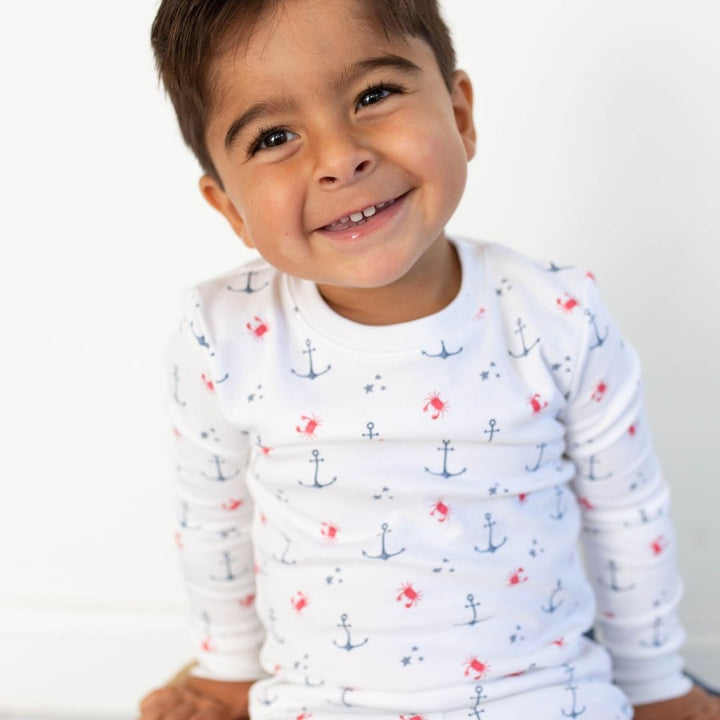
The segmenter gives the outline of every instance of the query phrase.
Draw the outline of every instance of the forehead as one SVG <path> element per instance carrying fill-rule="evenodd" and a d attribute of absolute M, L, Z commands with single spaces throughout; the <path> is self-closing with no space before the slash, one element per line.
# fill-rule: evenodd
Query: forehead
<path fill-rule="evenodd" d="M 332 55 L 337 56 L 338 45 L 344 46 L 348 57 L 362 48 L 369 55 L 392 46 L 402 46 L 406 41 L 405 36 L 390 37 L 386 32 L 382 18 L 377 15 L 377 3 L 360 0 L 281 0 L 275 3 L 268 3 L 258 15 L 250 18 L 239 17 L 234 27 L 225 37 L 217 58 L 210 67 L 208 87 L 213 106 L 217 105 L 227 93 L 245 82 L 256 90 L 258 74 L 264 76 L 263 90 L 271 91 L 276 78 L 282 78 L 284 72 L 292 71 L 299 57 L 315 57 L 317 74 L 329 69 L 327 61 Z"/>

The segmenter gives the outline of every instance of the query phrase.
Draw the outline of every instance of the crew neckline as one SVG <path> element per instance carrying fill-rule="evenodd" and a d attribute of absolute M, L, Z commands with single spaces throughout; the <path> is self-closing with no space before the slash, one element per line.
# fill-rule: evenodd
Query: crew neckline
<path fill-rule="evenodd" d="M 479 299 L 484 292 L 486 286 L 483 258 L 483 245 L 460 238 L 449 238 L 457 252 L 461 267 L 461 281 L 460 288 L 455 298 L 441 310 L 428 316 L 407 322 L 388 325 L 367 325 L 348 319 L 331 309 L 323 298 L 314 282 L 290 276 L 285 276 L 284 293 L 288 308 L 309 331 L 320 334 L 332 342 L 345 347 L 372 353 L 413 351 L 433 339 L 448 340 L 462 334 L 465 326 L 477 314 Z"/>

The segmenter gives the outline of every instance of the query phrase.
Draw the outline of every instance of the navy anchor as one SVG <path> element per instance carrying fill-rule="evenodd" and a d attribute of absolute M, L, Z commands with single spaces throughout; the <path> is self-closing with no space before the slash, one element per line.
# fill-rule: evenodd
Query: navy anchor
<path fill-rule="evenodd" d="M 276 554 L 273 554 L 273 557 L 284 565 L 295 565 L 297 562 L 297 560 L 288 560 L 287 557 L 292 543 L 291 539 L 284 534 L 282 534 L 283 538 L 285 542 L 285 546 L 283 550 L 282 554 L 279 558 Z"/>
<path fill-rule="evenodd" d="M 385 542 L 386 534 L 391 531 L 387 523 L 383 523 L 381 527 L 382 532 L 379 536 L 381 539 L 381 553 L 375 556 L 369 555 L 365 550 L 361 551 L 364 556 L 370 559 L 377 559 L 385 561 L 404 552 L 406 548 L 403 548 L 396 552 L 392 553 L 388 553 L 386 550 L 386 544 Z"/>
<path fill-rule="evenodd" d="M 478 623 L 483 622 L 491 618 L 493 616 L 487 616 L 482 618 L 478 618 L 477 613 L 477 608 L 482 604 L 479 602 L 475 603 L 474 596 L 472 593 L 467 595 L 468 604 L 463 607 L 472 610 L 473 617 L 469 622 L 453 624 L 456 626 L 473 626 Z"/>
<path fill-rule="evenodd" d="M 319 450 L 316 449 L 312 450 L 313 459 L 308 461 L 315 464 L 314 477 L 313 483 L 305 483 L 299 480 L 298 482 L 301 486 L 306 487 L 320 488 L 321 489 L 329 486 L 336 482 L 337 476 L 333 477 L 329 482 L 324 483 L 320 483 L 318 479 L 319 469 L 319 464 L 325 460 L 319 457 Z"/>
<path fill-rule="evenodd" d="M 477 685 L 475 688 L 475 695 L 469 699 L 474 702 L 474 705 L 467 716 L 476 720 L 481 720 L 481 716 L 485 713 L 485 709 L 480 709 L 480 705 L 482 701 L 487 699 L 487 695 L 484 694 L 482 685 Z"/>
<path fill-rule="evenodd" d="M 307 374 L 302 374 L 291 368 L 291 372 L 298 377 L 313 380 L 325 374 L 331 369 L 331 365 L 328 365 L 323 371 L 316 373 L 313 366 L 313 361 L 312 354 L 317 350 L 312 347 L 312 343 L 310 339 L 306 339 L 305 344 L 307 349 L 301 352 L 308 355 L 309 365 L 309 370 Z"/>
<path fill-rule="evenodd" d="M 377 437 L 379 437 L 380 433 L 375 433 L 374 430 L 375 426 L 374 422 L 371 421 L 366 424 L 366 427 L 369 433 L 363 433 L 362 436 L 372 440 Z"/>
<path fill-rule="evenodd" d="M 216 455 L 212 457 L 216 467 L 216 475 L 214 476 L 207 475 L 206 473 L 201 473 L 204 477 L 212 481 L 225 482 L 236 477 L 241 473 L 238 469 L 233 475 L 227 476 L 223 475 L 222 466 L 226 461 Z"/>
<path fill-rule="evenodd" d="M 226 551 L 222 552 L 226 573 L 224 577 L 218 577 L 211 574 L 211 579 L 217 581 L 227 582 L 235 580 L 245 575 L 248 571 L 247 567 L 243 569 L 239 574 L 235 574 L 232 569 L 232 559 L 230 553 Z"/>
<path fill-rule="evenodd" d="M 527 346 L 524 334 L 524 330 L 528 328 L 523 322 L 521 318 L 518 318 L 516 323 L 518 328 L 514 333 L 520 335 L 522 346 L 522 352 L 516 354 L 509 350 L 508 353 L 511 357 L 516 358 L 526 357 L 530 352 L 540 341 L 539 337 L 529 346 Z"/>
<path fill-rule="evenodd" d="M 586 706 L 578 710 L 577 705 L 577 693 L 578 687 L 574 683 L 574 668 L 566 664 L 566 671 L 569 675 L 568 685 L 564 688 L 572 692 L 572 708 L 568 711 L 562 710 L 562 716 L 570 718 L 576 718 L 584 714 L 587 710 Z"/>
<path fill-rule="evenodd" d="M 563 506 L 563 490 L 561 486 L 555 486 L 556 504 L 556 508 L 555 512 L 550 514 L 550 518 L 557 520 L 562 520 L 564 517 L 567 510 L 567 506 Z"/>
<path fill-rule="evenodd" d="M 539 608 L 545 613 L 552 614 L 563 604 L 564 600 L 557 601 L 556 598 L 559 593 L 563 591 L 562 580 L 558 579 L 556 586 L 551 593 L 549 599 L 547 607 L 544 605 Z"/>
<path fill-rule="evenodd" d="M 486 513 L 485 516 L 486 522 L 483 527 L 488 528 L 488 543 L 486 548 L 480 548 L 474 545 L 474 549 L 479 553 L 494 553 L 507 542 L 507 537 L 504 537 L 502 541 L 498 544 L 493 544 L 493 528 L 496 524 L 496 522 L 492 520 L 492 513 Z"/>
<path fill-rule="evenodd" d="M 592 454 L 587 461 L 589 466 L 588 473 L 585 477 L 586 480 L 593 481 L 606 480 L 613 476 L 613 473 L 611 472 L 604 476 L 600 477 L 595 474 L 595 466 L 598 461 L 596 456 Z"/>
<path fill-rule="evenodd" d="M 531 468 L 527 464 L 525 467 L 526 471 L 533 473 L 537 471 L 540 467 L 542 463 L 543 456 L 545 448 L 547 447 L 547 443 L 543 443 L 535 446 L 539 451 L 539 455 L 537 460 L 535 466 Z"/>
<path fill-rule="evenodd" d="M 246 286 L 243 288 L 235 288 L 229 285 L 227 287 L 228 290 L 234 292 L 241 292 L 245 293 L 250 294 L 257 292 L 263 289 L 269 285 L 269 281 L 266 281 L 265 284 L 260 287 L 256 288 L 252 288 L 252 276 L 259 274 L 254 271 L 250 271 L 246 273 L 243 273 L 247 279 Z"/>
<path fill-rule="evenodd" d="M 179 406 L 184 407 L 187 405 L 187 402 L 180 399 L 179 394 L 179 385 L 180 383 L 178 366 L 176 365 L 173 370 L 173 396 L 174 400 Z"/>
<path fill-rule="evenodd" d="M 454 452 L 454 448 L 449 447 L 451 440 L 442 440 L 443 446 L 442 448 L 437 448 L 438 451 L 443 453 L 443 468 L 441 472 L 436 472 L 432 471 L 427 467 L 425 467 L 425 471 L 432 475 L 446 478 L 455 477 L 461 475 L 466 472 L 467 468 L 464 468 L 458 472 L 449 472 L 447 467 L 448 455 L 449 452 Z"/>
<path fill-rule="evenodd" d="M 602 346 L 605 342 L 608 336 L 609 332 L 608 326 L 605 327 L 605 334 L 601 335 L 597 326 L 596 315 L 589 309 L 585 309 L 584 313 L 588 318 L 588 322 L 592 325 L 595 335 L 595 343 L 588 348 L 592 350 Z"/>
<path fill-rule="evenodd" d="M 441 340 L 441 352 L 437 354 L 431 354 L 426 351 L 421 351 L 423 355 L 429 358 L 439 358 L 444 360 L 448 358 L 460 354 L 463 350 L 462 345 L 458 350 L 450 352 L 447 350 L 445 344 L 443 340 Z"/>
<path fill-rule="evenodd" d="M 333 644 L 339 648 L 349 652 L 368 643 L 368 638 L 366 638 L 361 642 L 354 645 L 351 641 L 351 637 L 350 628 L 352 627 L 347 621 L 348 615 L 345 613 L 341 615 L 341 624 L 337 625 L 337 627 L 344 629 L 346 636 L 346 641 L 344 645 L 340 645 L 337 641 L 333 640 Z"/>
<path fill-rule="evenodd" d="M 598 578 L 598 583 L 604 588 L 614 592 L 626 592 L 633 589 L 637 586 L 633 584 L 626 586 L 620 586 L 618 583 L 617 576 L 618 566 L 614 560 L 610 560 L 608 563 L 609 583 L 602 578 Z"/>
<path fill-rule="evenodd" d="M 662 631 L 663 619 L 658 617 L 653 621 L 653 639 L 649 642 L 645 641 L 641 641 L 640 644 L 645 647 L 649 647 L 660 648 L 667 642 L 667 638 L 663 638 Z"/>

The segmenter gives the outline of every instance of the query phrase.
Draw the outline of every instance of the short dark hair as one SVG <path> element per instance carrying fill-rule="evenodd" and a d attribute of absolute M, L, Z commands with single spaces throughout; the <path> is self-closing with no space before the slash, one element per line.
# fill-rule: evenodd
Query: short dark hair
<path fill-rule="evenodd" d="M 197 158 L 204 172 L 220 180 L 210 157 L 206 141 L 207 124 L 213 101 L 210 75 L 213 63 L 240 37 L 248 37 L 257 23 L 281 6 L 284 0 L 162 0 L 152 26 L 151 40 L 159 75 L 174 106 L 182 136 Z M 436 0 L 358 0 L 363 12 L 388 37 L 408 35 L 422 38 L 431 46 L 447 87 L 451 87 L 456 58 L 449 30 L 442 18 Z"/>

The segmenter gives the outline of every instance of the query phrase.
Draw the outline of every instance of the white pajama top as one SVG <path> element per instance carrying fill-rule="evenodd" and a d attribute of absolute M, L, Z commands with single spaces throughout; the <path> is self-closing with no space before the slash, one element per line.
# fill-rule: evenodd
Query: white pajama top
<path fill-rule="evenodd" d="M 332 718 L 416 720 L 629 719 L 632 705 L 679 695 L 690 689 L 677 652 L 684 639 L 676 611 L 682 588 L 676 570 L 668 497 L 643 414 L 639 362 L 603 306 L 592 275 L 552 263 L 540 266 L 501 246 L 454 239 L 462 265 L 462 285 L 456 300 L 435 315 L 395 326 L 363 326 L 339 316 L 324 303 L 314 283 L 283 275 L 260 259 L 195 288 L 185 296 L 185 318 L 169 349 L 170 403 L 178 470 L 178 541 L 192 608 L 201 675 L 226 680 L 259 679 L 251 693 L 252 720 L 327 720 Z M 593 624 L 601 646 L 583 635 Z"/>

